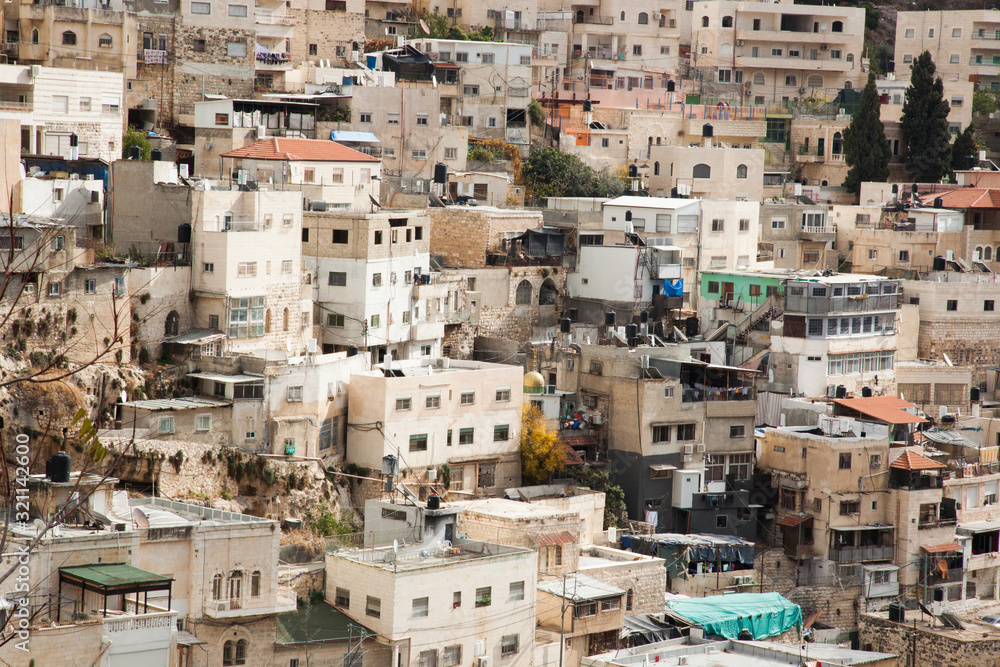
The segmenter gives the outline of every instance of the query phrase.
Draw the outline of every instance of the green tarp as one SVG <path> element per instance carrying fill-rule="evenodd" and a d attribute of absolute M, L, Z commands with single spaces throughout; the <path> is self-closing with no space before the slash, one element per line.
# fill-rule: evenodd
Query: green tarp
<path fill-rule="evenodd" d="M 666 605 L 675 614 L 703 627 L 706 633 L 719 635 L 729 639 L 737 639 L 741 630 L 746 629 L 753 633 L 754 639 L 759 640 L 780 635 L 794 627 L 801 628 L 803 620 L 801 608 L 777 593 L 720 595 L 701 598 L 672 598 L 667 600 Z"/>

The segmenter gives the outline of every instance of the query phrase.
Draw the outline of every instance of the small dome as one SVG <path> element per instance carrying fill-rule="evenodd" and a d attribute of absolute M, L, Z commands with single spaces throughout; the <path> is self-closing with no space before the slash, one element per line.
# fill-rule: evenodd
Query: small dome
<path fill-rule="evenodd" d="M 525 374 L 523 382 L 523 388 L 525 393 L 544 393 L 545 384 L 544 379 L 540 373 L 532 371 Z"/>

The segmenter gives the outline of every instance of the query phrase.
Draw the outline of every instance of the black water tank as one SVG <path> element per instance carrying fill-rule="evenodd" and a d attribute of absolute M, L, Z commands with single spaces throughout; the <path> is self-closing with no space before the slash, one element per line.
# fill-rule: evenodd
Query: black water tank
<path fill-rule="evenodd" d="M 697 317 L 691 316 L 686 319 L 685 324 L 685 336 L 689 338 L 698 335 L 699 327 L 699 321 Z"/>
<path fill-rule="evenodd" d="M 435 183 L 443 184 L 447 182 L 447 164 L 440 162 L 434 165 L 434 179 L 433 179 Z"/>
<path fill-rule="evenodd" d="M 161 161 L 163 157 L 162 149 L 157 148 L 151 150 L 150 155 L 152 161 Z"/>
<path fill-rule="evenodd" d="M 870 398 L 873 394 L 872 389 L 871 387 L 865 386 L 866 387 L 862 387 L 862 397 L 866 398 Z"/>
<path fill-rule="evenodd" d="M 965 159 L 965 170 L 971 170 L 975 168 L 978 162 L 978 156 L 967 156 Z"/>
<path fill-rule="evenodd" d="M 141 147 L 133 145 L 129 147 L 128 152 L 128 159 L 133 160 L 137 160 L 141 159 Z"/>
<path fill-rule="evenodd" d="M 65 483 L 70 481 L 71 463 L 71 456 L 64 452 L 57 452 L 50 458 L 49 463 L 51 466 L 49 477 L 52 482 Z"/>
<path fill-rule="evenodd" d="M 940 419 L 941 423 L 954 424 L 956 420 L 955 415 L 949 414 L 944 414 Z"/>
<path fill-rule="evenodd" d="M 605 326 L 614 326 L 616 322 L 616 315 L 615 311 L 606 311 L 604 321 Z"/>
<path fill-rule="evenodd" d="M 846 386 L 842 385 L 838 385 L 836 388 L 836 392 L 835 394 L 837 399 L 845 399 L 847 394 L 846 390 Z"/>
<path fill-rule="evenodd" d="M 911 193 L 916 196 L 919 192 L 918 184 L 914 182 L 911 186 Z"/>
<path fill-rule="evenodd" d="M 748 629 L 742 629 L 738 635 L 738 641 L 754 641 L 755 638 L 753 633 Z"/>
<path fill-rule="evenodd" d="M 78 137 L 75 133 L 70 135 L 70 146 L 73 147 L 78 147 L 79 143 L 78 141 Z"/>
<path fill-rule="evenodd" d="M 560 332 L 566 334 L 571 333 L 571 319 L 567 318 L 562 318 L 560 321 Z"/>
<path fill-rule="evenodd" d="M 675 80 L 668 80 L 667 83 L 667 89 L 666 87 L 667 92 L 674 92 L 675 90 L 676 85 L 674 81 Z"/>
<path fill-rule="evenodd" d="M 358 347 L 355 345 L 351 345 L 347 347 L 346 356 L 351 357 L 358 355 Z"/>
<path fill-rule="evenodd" d="M 894 601 L 889 604 L 889 620 L 898 623 L 905 623 L 905 608 L 902 603 Z"/>
<path fill-rule="evenodd" d="M 190 223 L 186 223 L 178 226 L 177 239 L 178 243 L 190 243 L 191 241 L 192 231 Z"/>
<path fill-rule="evenodd" d="M 943 208 L 943 198 L 939 197 L 938 197 L 934 199 L 933 204 L 934 208 Z"/>
<path fill-rule="evenodd" d="M 633 164 L 628 166 L 628 178 L 636 178 L 638 175 L 638 169 L 637 165 Z"/>
<path fill-rule="evenodd" d="M 633 346 L 633 341 L 637 338 L 638 334 L 638 324 L 630 323 L 625 326 L 626 338 L 628 341 L 630 346 Z"/>
<path fill-rule="evenodd" d="M 440 508 L 441 499 L 439 495 L 435 494 L 430 494 L 427 499 L 426 504 L 426 510 L 436 510 Z"/>
<path fill-rule="evenodd" d="M 980 401 L 981 397 L 981 392 L 979 387 L 973 386 L 970 390 L 970 401 L 976 402 Z"/>
<path fill-rule="evenodd" d="M 592 101 L 589 99 L 587 99 L 583 101 L 583 111 L 586 112 L 591 112 L 592 110 Z"/>
<path fill-rule="evenodd" d="M 642 311 L 640 315 L 640 322 L 646 324 L 644 323 L 648 323 L 649 317 L 649 312 L 647 311 Z"/>
<path fill-rule="evenodd" d="M 710 138 L 714 136 L 714 130 L 713 126 L 709 123 L 704 123 L 702 129 L 702 138 Z"/>
<path fill-rule="evenodd" d="M 898 193 L 899 187 L 898 189 L 898 184 L 892 184 L 891 189 L 891 191 L 893 195 L 897 195 Z"/>
<path fill-rule="evenodd" d="M 944 257 L 940 256 L 935 256 L 933 260 L 933 271 L 946 271 L 946 261 Z"/>
<path fill-rule="evenodd" d="M 895 70 L 895 61 L 888 61 L 887 72 L 894 72 Z"/>
<path fill-rule="evenodd" d="M 933 600 L 936 602 L 945 602 L 945 592 L 943 588 L 935 588 L 933 591 Z"/>
<path fill-rule="evenodd" d="M 632 214 L 631 210 L 627 210 L 625 213 L 625 221 L 628 222 L 632 220 Z M 630 169 L 630 175 L 631 173 L 631 167 Z"/>

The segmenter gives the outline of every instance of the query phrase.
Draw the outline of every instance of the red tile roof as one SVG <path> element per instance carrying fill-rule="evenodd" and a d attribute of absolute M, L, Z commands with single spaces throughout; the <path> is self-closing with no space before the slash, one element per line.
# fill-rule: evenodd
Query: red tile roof
<path fill-rule="evenodd" d="M 334 141 L 273 137 L 224 153 L 221 157 L 266 160 L 310 161 L 331 162 L 380 162 L 377 158 L 372 157 L 342 145 Z"/>
<path fill-rule="evenodd" d="M 890 424 L 908 424 L 924 423 L 928 421 L 904 410 L 917 407 L 913 404 L 892 396 L 875 396 L 875 397 L 841 399 L 834 399 L 835 403 L 882 422 Z"/>
<path fill-rule="evenodd" d="M 563 455 L 564 465 L 567 466 L 583 465 L 585 462 L 578 452 L 567 443 L 563 441 Z"/>
<path fill-rule="evenodd" d="M 906 450 L 890 464 L 890 468 L 912 471 L 921 470 L 934 470 L 947 468 L 946 466 L 921 455 L 910 450 Z"/>
<path fill-rule="evenodd" d="M 921 196 L 921 202 L 925 205 L 931 205 L 936 198 L 941 198 L 944 207 L 949 208 L 966 209 L 970 208 L 979 209 L 987 209 L 1000 208 L 1000 189 L 990 188 L 960 188 L 942 192 L 934 192 Z"/>
<path fill-rule="evenodd" d="M 813 521 L 813 517 L 809 515 L 803 516 L 791 516 L 776 522 L 778 526 L 789 527 L 796 527 L 802 524 Z"/>
<path fill-rule="evenodd" d="M 964 550 L 963 546 L 956 542 L 925 546 L 920 547 L 927 553 L 944 553 Z"/>
<path fill-rule="evenodd" d="M 567 531 L 561 531 L 549 533 L 538 533 L 533 536 L 535 543 L 539 546 L 551 546 L 572 543 L 577 541 L 573 534 Z"/>
<path fill-rule="evenodd" d="M 597 445 L 597 440 L 595 436 L 588 436 L 564 436 L 564 441 L 572 447 L 589 447 Z"/>

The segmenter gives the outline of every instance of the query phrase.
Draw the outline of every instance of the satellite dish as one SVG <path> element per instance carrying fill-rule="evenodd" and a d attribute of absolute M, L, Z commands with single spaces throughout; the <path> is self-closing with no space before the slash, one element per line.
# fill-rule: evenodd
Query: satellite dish
<path fill-rule="evenodd" d="M 36 518 L 33 522 L 34 525 L 38 534 L 42 534 L 46 530 L 46 526 L 45 522 L 40 519 Z"/>
<path fill-rule="evenodd" d="M 398 540 L 394 539 L 393 544 L 393 549 L 394 553 L 398 553 L 399 543 L 398 545 Z"/>
<path fill-rule="evenodd" d="M 423 19 L 419 19 L 418 24 L 419 22 L 419 26 L 423 32 L 430 36 L 431 32 L 429 28 Z"/>

